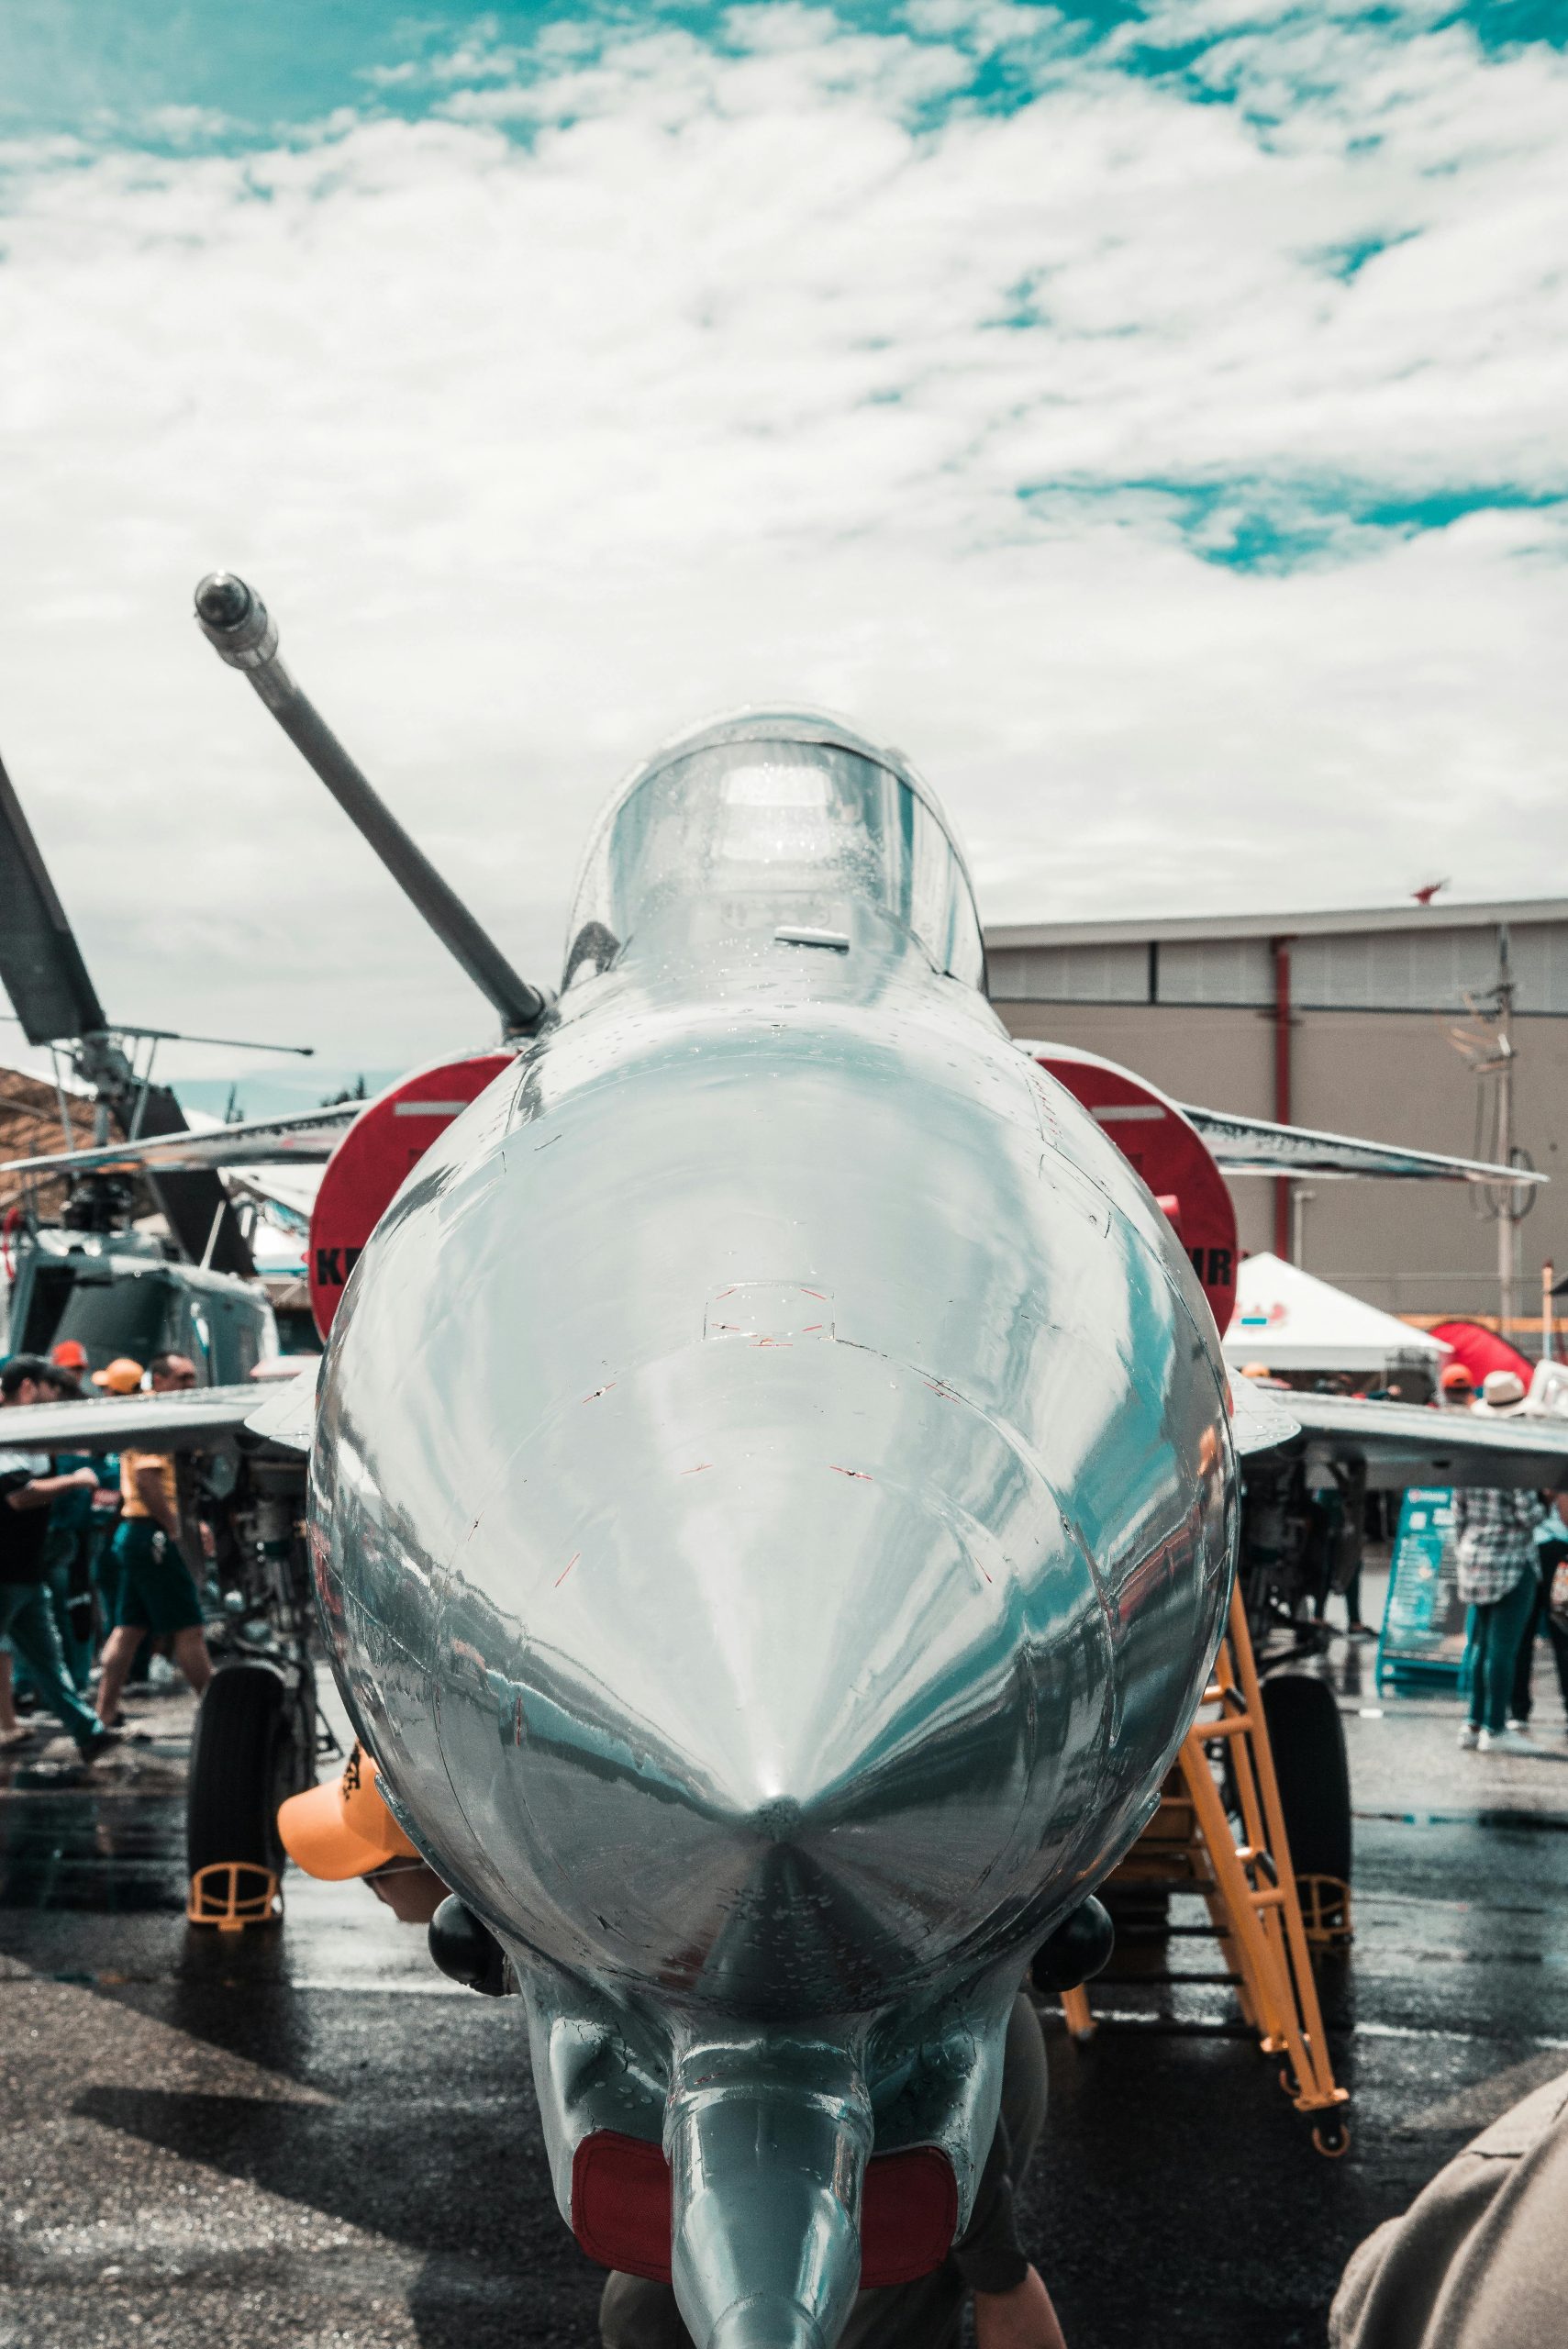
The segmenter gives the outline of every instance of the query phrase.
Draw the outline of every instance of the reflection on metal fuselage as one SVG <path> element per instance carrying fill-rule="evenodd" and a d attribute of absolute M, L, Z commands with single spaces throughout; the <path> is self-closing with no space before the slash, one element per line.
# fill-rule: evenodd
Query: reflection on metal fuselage
<path fill-rule="evenodd" d="M 518 1961 L 562 2210 L 578 2145 L 598 2128 L 663 2141 L 676 2177 L 675 2284 L 698 2342 L 775 2340 L 732 2314 L 742 2301 L 795 2311 L 776 2338 L 833 2340 L 855 2279 L 854 2215 L 866 2152 L 934 2143 L 951 2158 L 965 2211 L 994 2127 L 1003 2021 L 1027 1953 L 1105 1871 L 1144 1820 L 1212 1659 L 1232 1563 L 1236 1486 L 1212 1320 L 1168 1222 L 1094 1121 L 1009 1041 L 963 969 L 973 913 L 961 863 L 907 770 L 839 730 L 764 719 L 682 746 L 644 775 L 598 842 L 573 980 L 544 1031 L 422 1161 L 368 1246 L 331 1335 L 313 1491 L 313 1537 L 340 1678 L 412 1833 Z M 760 2099 L 794 2186 L 726 2191 Z M 694 862 L 689 889 L 660 826 L 688 822 L 692 799 L 706 827 L 732 825 L 737 862 Z M 853 835 L 885 819 L 905 843 L 868 862 Z M 615 863 L 643 860 L 617 903 Z"/>

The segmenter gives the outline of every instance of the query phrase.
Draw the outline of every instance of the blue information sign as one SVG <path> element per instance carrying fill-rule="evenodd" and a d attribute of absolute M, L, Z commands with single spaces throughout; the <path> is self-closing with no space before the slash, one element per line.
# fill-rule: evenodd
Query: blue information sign
<path fill-rule="evenodd" d="M 1457 1592 L 1451 1490 L 1409 1488 L 1405 1495 L 1398 1525 L 1375 1664 L 1376 1686 L 1439 1683 L 1458 1688 L 1465 1640 L 1466 1608 Z"/>

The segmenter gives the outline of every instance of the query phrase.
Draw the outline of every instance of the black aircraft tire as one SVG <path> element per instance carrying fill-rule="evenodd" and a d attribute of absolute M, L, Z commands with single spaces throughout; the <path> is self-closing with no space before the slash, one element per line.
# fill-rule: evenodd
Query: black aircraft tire
<path fill-rule="evenodd" d="M 190 1875 L 216 1863 L 239 1863 L 281 1874 L 284 1861 L 276 1826 L 277 1805 L 294 1787 L 295 1724 L 287 1691 L 278 1674 L 261 1663 L 236 1663 L 217 1671 L 201 1698 L 192 1742 L 187 1798 L 187 1863 Z"/>
<path fill-rule="evenodd" d="M 1333 1690 L 1326 1682 L 1301 1673 L 1273 1675 L 1262 1683 L 1262 1704 L 1295 1875 L 1335 1878 L 1348 1885 L 1351 1881 L 1352 1837 L 1350 1776 L 1343 1729 Z"/>

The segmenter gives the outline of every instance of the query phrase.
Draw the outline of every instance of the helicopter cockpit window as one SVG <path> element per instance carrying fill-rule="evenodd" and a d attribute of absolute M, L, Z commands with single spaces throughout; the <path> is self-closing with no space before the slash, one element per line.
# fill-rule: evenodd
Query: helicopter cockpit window
<path fill-rule="evenodd" d="M 938 968 L 977 986 L 984 970 L 981 936 L 966 874 L 943 823 L 917 790 L 890 768 L 839 744 L 763 738 L 708 743 L 652 770 L 610 809 L 591 845 L 569 929 L 569 970 L 583 967 L 582 939 L 621 941 L 671 907 L 702 898 L 731 902 L 741 919 L 750 900 L 760 918 L 800 917 L 811 903 L 868 897 L 908 927 Z"/>

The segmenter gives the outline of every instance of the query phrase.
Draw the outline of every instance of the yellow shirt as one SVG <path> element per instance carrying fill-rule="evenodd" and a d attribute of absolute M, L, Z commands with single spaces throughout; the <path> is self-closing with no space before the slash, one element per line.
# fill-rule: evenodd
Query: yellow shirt
<path fill-rule="evenodd" d="M 123 1514 L 129 1519 L 148 1519 L 151 1514 L 137 1489 L 138 1470 L 147 1467 L 157 1468 L 169 1511 L 172 1515 L 177 1513 L 176 1471 L 174 1457 L 146 1451 L 126 1451 L 120 1454 L 120 1477 Z"/>

